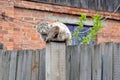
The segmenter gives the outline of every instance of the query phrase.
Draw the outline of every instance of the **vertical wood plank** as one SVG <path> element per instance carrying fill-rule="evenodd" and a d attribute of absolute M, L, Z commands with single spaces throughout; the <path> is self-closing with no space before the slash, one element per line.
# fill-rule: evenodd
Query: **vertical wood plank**
<path fill-rule="evenodd" d="M 49 62 L 51 62 L 51 57 L 50 59 L 51 55 L 50 57 L 51 51 L 50 53 L 51 49 L 51 43 L 48 44 L 48 42 L 46 46 L 46 49 L 45 60 L 46 58 L 45 62 L 46 74 L 45 73 L 46 79 L 47 80 L 52 80 L 51 77 L 51 64 L 53 64 Z"/>
<path fill-rule="evenodd" d="M 46 54 L 46 80 L 66 80 L 66 68 L 65 66 L 66 62 L 65 57 L 66 53 L 65 55 L 66 51 L 65 43 L 61 43 L 49 42 L 51 43 L 47 43 Z"/>
<path fill-rule="evenodd" d="M 112 60 L 113 48 L 113 44 L 111 43 L 105 43 L 105 47 L 104 51 L 105 49 L 104 54 L 104 58 L 103 71 L 103 76 L 104 80 L 112 80 L 112 69 L 113 71 L 112 67 L 113 69 L 112 64 Z"/>
<path fill-rule="evenodd" d="M 11 54 L 10 58 L 11 56 L 10 65 L 9 76 L 9 80 L 17 80 L 15 79 L 16 77 L 16 69 L 17 57 L 17 51 L 11 51 L 10 55 Z"/>
<path fill-rule="evenodd" d="M 38 72 L 39 60 L 39 51 L 37 50 L 35 51 L 33 51 L 32 58 L 32 76 L 31 80 L 38 80 Z"/>
<path fill-rule="evenodd" d="M 18 55 L 16 56 L 18 56 L 17 63 L 17 75 L 16 79 L 18 80 L 22 80 L 22 73 L 23 61 L 23 54 L 24 56 L 23 51 L 18 51 Z"/>
<path fill-rule="evenodd" d="M 114 50 L 113 63 L 113 80 L 120 80 L 120 43 L 118 44 L 114 44 Z"/>
<path fill-rule="evenodd" d="M 2 80 L 9 80 L 9 73 L 10 61 L 11 60 L 10 57 L 11 53 L 10 55 L 10 51 L 5 51 L 5 53 L 3 53 L 2 64 L 3 68 L 2 69 L 2 78 L 3 76 Z"/>
<path fill-rule="evenodd" d="M 32 67 L 32 50 L 27 50 L 26 55 L 26 68 L 25 73 L 26 75 L 24 80 L 31 80 L 31 75 L 32 71 L 31 73 Z"/>
<path fill-rule="evenodd" d="M 2 58 L 4 51 L 2 50 L 0 50 L 0 80 L 2 80 L 2 69 L 3 71 L 2 62 Z"/>
<path fill-rule="evenodd" d="M 22 52 L 23 56 L 23 57 L 22 70 L 21 79 L 24 80 L 25 80 L 26 76 L 27 76 L 26 72 L 26 68 L 27 64 L 26 66 L 27 62 L 27 57 L 26 50 L 23 50 L 23 54 Z"/>
<path fill-rule="evenodd" d="M 84 8 L 88 8 L 88 1 L 90 0 L 80 0 L 81 7 Z"/>
<path fill-rule="evenodd" d="M 67 48 L 67 52 L 66 57 L 67 59 L 65 60 L 67 61 L 66 63 L 67 65 L 66 66 L 67 74 L 66 78 L 67 76 L 67 80 L 80 80 L 80 76 L 79 78 L 80 72 L 80 46 L 70 46 L 68 47 Z"/>
<path fill-rule="evenodd" d="M 101 61 L 102 57 L 101 59 L 102 52 L 101 49 L 102 51 L 101 45 L 95 45 L 93 50 L 92 51 L 92 80 L 101 80 L 101 67 L 102 69 L 101 64 L 102 64 Z"/>
<path fill-rule="evenodd" d="M 80 54 L 81 54 L 80 57 L 80 80 L 91 80 L 91 59 L 92 53 L 90 47 L 86 45 L 87 46 L 81 46 L 81 47 L 80 51 L 81 49 Z"/>
<path fill-rule="evenodd" d="M 45 70 L 46 72 L 45 67 L 45 49 L 41 49 L 43 50 L 39 50 L 40 55 L 39 53 L 40 56 L 39 61 L 39 80 L 45 80 Z"/>
<path fill-rule="evenodd" d="M 66 78 L 67 80 L 71 80 L 71 57 L 72 49 L 71 51 L 72 47 L 73 46 L 68 46 L 66 49 Z"/>
<path fill-rule="evenodd" d="M 98 5 L 96 6 L 98 6 L 97 10 L 100 10 L 98 11 L 102 10 L 102 5 L 103 7 L 102 3 L 102 0 L 96 0 L 98 1 Z"/>

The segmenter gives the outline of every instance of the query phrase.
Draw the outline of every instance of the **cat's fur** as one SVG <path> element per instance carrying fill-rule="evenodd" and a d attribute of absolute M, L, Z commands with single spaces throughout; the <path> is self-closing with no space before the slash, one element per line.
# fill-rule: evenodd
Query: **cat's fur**
<path fill-rule="evenodd" d="M 37 32 L 39 32 L 41 34 L 46 34 L 46 39 L 44 40 L 48 42 L 51 41 L 66 41 L 68 45 L 69 43 L 69 42 L 71 39 L 71 33 L 66 25 L 60 22 L 56 22 L 52 23 L 42 23 L 42 25 L 39 24 L 37 27 Z"/>
<path fill-rule="evenodd" d="M 49 31 L 50 27 L 51 24 L 47 22 L 41 22 L 37 24 L 36 27 L 37 32 L 41 34 L 42 35 L 42 39 L 45 41 L 46 38 Z"/>

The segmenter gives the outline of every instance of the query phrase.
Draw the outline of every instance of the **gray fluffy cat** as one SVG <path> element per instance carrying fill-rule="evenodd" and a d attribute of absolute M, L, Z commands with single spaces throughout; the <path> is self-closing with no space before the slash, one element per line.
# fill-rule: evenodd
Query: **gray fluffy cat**
<path fill-rule="evenodd" d="M 38 24 L 36 30 L 37 28 L 37 32 L 38 32 L 42 35 L 43 39 L 47 42 L 52 41 L 66 41 L 66 42 L 68 45 L 71 39 L 71 33 L 66 25 L 60 22 L 49 23 L 47 22 L 42 22 L 44 23 L 40 23 Z"/>

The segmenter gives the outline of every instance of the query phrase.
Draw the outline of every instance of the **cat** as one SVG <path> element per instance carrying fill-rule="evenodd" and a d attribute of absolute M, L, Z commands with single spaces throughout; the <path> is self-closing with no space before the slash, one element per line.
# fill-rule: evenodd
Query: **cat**
<path fill-rule="evenodd" d="M 47 23 L 41 23 L 37 25 L 37 32 L 38 32 L 43 35 L 46 35 L 46 37 L 44 37 L 44 39 L 46 42 L 55 41 L 64 41 L 67 43 L 65 44 L 70 44 L 70 42 L 72 35 L 71 37 L 71 32 L 70 31 L 66 25 L 60 22 L 55 22 L 51 23 L 45 22 Z"/>

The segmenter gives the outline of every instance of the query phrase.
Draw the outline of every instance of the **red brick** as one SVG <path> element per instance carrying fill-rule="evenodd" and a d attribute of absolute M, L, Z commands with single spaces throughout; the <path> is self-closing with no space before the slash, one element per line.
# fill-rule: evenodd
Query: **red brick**
<path fill-rule="evenodd" d="M 7 46 L 6 49 L 9 50 L 13 50 L 15 48 Z"/>
<path fill-rule="evenodd" d="M 13 28 L 13 27 L 8 26 L 4 26 L 3 29 L 4 30 L 9 31 L 7 30 L 11 30 L 12 32 Z"/>
<path fill-rule="evenodd" d="M 14 39 L 13 38 L 9 38 L 9 42 L 14 42 Z"/>
<path fill-rule="evenodd" d="M 1 32 L 0 37 L 4 35 L 2 34 Z"/>
<path fill-rule="evenodd" d="M 30 40 L 30 37 L 28 36 L 22 36 L 21 38 L 23 39 L 20 41 L 29 40 Z"/>
<path fill-rule="evenodd" d="M 23 20 L 32 21 L 35 19 L 28 17 L 24 17 Z"/>
<path fill-rule="evenodd" d="M 8 31 L 6 30 L 0 30 L 0 33 L 4 34 L 8 34 Z"/>
<path fill-rule="evenodd" d="M 4 6 L 8 6 L 8 5 L 7 1 L 0 1 L 0 5 Z"/>
<path fill-rule="evenodd" d="M 22 41 L 21 37 L 19 38 L 14 38 L 14 43 L 21 43 Z"/>
<path fill-rule="evenodd" d="M 1 38 L 0 36 L 0 42 L 4 41 L 3 40 L 2 36 Z"/>
<path fill-rule="evenodd" d="M 16 28 L 18 27 L 14 28 L 14 31 L 20 31 L 20 28 Z"/>
<path fill-rule="evenodd" d="M 16 2 L 20 2 L 22 0 L 15 0 Z"/>
<path fill-rule="evenodd" d="M 31 40 L 40 40 L 40 38 L 38 37 L 33 37 L 32 35 Z"/>
<path fill-rule="evenodd" d="M 32 37 L 36 37 L 38 35 L 34 33 L 27 33 L 27 36 Z"/>
<path fill-rule="evenodd" d="M 30 29 L 25 29 L 27 28 L 24 29 L 23 27 L 22 32 L 30 32 Z"/>
<path fill-rule="evenodd" d="M 34 29 L 33 28 L 30 32 L 32 33 L 36 33 L 37 31 Z"/>
<path fill-rule="evenodd" d="M 1 31 L 2 30 L 2 26 L 0 26 Z"/>
<path fill-rule="evenodd" d="M 33 27 L 31 26 L 25 26 L 25 28 L 31 29 Z"/>
<path fill-rule="evenodd" d="M 79 10 L 83 13 L 88 13 L 88 10 L 86 9 L 81 9 Z"/>
<path fill-rule="evenodd" d="M 12 10 L 6 10 L 5 13 L 7 16 L 12 17 L 13 17 L 14 13 L 14 11 Z"/>
<path fill-rule="evenodd" d="M 14 43 L 12 42 L 4 42 L 5 47 L 6 46 L 13 47 L 14 45 Z"/>

